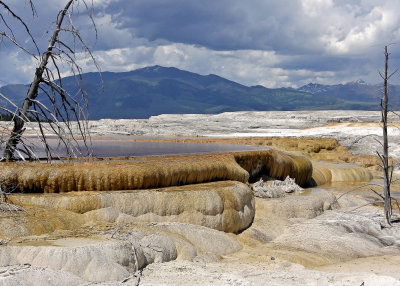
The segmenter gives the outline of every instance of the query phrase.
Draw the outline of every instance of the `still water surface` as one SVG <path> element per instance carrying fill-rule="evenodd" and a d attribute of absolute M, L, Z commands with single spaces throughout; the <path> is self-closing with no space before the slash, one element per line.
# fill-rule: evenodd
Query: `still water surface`
<path fill-rule="evenodd" d="M 228 144 L 206 143 L 189 143 L 167 142 L 149 142 L 128 140 L 110 139 L 97 139 L 92 141 L 92 145 L 93 157 L 116 157 L 139 156 L 171 155 L 184 154 L 216 153 L 225 152 L 235 152 L 242 151 L 263 150 L 267 149 L 261 147 L 246 145 Z M 50 138 L 49 143 L 55 154 L 60 157 L 64 157 L 68 154 L 63 146 L 57 147 L 57 140 Z M 36 153 L 41 157 L 45 157 L 45 149 L 40 144 L 36 144 Z"/>

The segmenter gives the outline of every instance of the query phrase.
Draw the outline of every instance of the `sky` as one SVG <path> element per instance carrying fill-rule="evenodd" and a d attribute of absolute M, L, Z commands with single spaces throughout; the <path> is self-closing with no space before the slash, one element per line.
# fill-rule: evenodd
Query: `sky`
<path fill-rule="evenodd" d="M 153 65 L 175 67 L 204 75 L 215 74 L 248 86 L 261 85 L 269 88 L 284 87 L 299 87 L 308 83 L 337 84 L 362 79 L 370 83 L 377 83 L 381 81 L 378 71 L 384 69 L 384 46 L 389 45 L 391 71 L 400 66 L 400 0 L 184 0 L 93 0 L 93 14 L 97 30 L 97 39 L 83 2 L 79 0 L 74 7 L 72 19 L 93 53 L 102 71 L 122 72 Z M 33 18 L 28 0 L 3 0 L 28 24 L 41 50 L 45 50 L 58 12 L 65 4 L 67 0 L 33 0 L 38 15 Z M 15 83 L 29 83 L 33 75 L 36 62 L 4 38 L 0 45 L 0 85 Z M 31 42 L 21 26 L 0 10 L 20 42 L 33 51 Z M 86 59 L 87 55 L 82 52 L 77 56 L 84 72 L 95 71 L 94 65 Z M 391 83 L 400 84 L 400 74 L 391 78 Z M 0 22 L 0 31 L 7 31 L 4 22 Z M 90 5 L 92 0 L 85 0 Z"/>

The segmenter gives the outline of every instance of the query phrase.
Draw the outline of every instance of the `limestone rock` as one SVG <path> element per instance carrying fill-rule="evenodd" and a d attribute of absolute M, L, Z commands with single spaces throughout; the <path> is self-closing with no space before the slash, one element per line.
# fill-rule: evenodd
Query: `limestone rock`
<path fill-rule="evenodd" d="M 305 190 L 298 185 L 297 185 L 294 178 L 289 178 L 291 177 L 287 176 L 284 181 L 274 180 L 270 186 L 271 187 L 280 188 L 286 193 L 300 192 Z"/>
<path fill-rule="evenodd" d="M 271 200 L 267 200 L 263 198 L 256 198 L 256 212 L 253 224 L 250 228 L 242 232 L 238 238 L 245 243 L 249 243 L 249 241 L 254 240 L 257 242 L 266 243 L 271 241 L 282 234 L 286 228 L 290 227 L 295 221 L 300 221 L 317 217 L 329 209 L 334 209 L 338 207 L 335 196 L 323 190 L 313 190 L 310 194 L 310 190 L 305 190 L 303 194 L 288 196 Z"/>
<path fill-rule="evenodd" d="M 268 213 L 278 217 L 287 219 L 298 218 L 313 218 L 323 213 L 325 211 L 337 207 L 336 197 L 332 194 L 325 191 L 324 190 L 314 189 L 311 194 L 306 195 L 288 196 L 283 198 L 279 198 L 275 200 L 260 200 L 259 203 L 260 208 L 264 209 L 264 211 Z"/>
<path fill-rule="evenodd" d="M 161 223 L 147 227 L 134 225 L 113 233 L 113 235 L 93 236 L 89 238 L 70 237 L 47 240 L 36 238 L 36 240 L 28 240 L 12 245 L 1 246 L 0 269 L 5 269 L 0 274 L 0 285 L 24 285 L 26 279 L 31 277 L 35 284 L 47 285 L 80 285 L 84 282 L 116 283 L 128 277 L 134 272 L 136 263 L 140 268 L 153 263 L 167 262 L 175 259 L 192 260 L 203 263 L 207 263 L 219 261 L 218 257 L 238 251 L 243 247 L 237 242 L 233 235 L 203 227 L 189 224 L 169 223 Z M 63 282 L 50 284 L 42 279 L 47 278 L 53 272 L 55 277 L 65 277 L 65 284 Z M 22 275 L 9 280 L 7 272 L 13 275 L 18 272 Z M 43 273 L 43 277 L 37 277 L 39 273 Z M 23 269 L 19 265 L 27 265 Z M 5 280 L 8 284 L 2 284 Z"/>
<path fill-rule="evenodd" d="M 175 260 L 177 257 L 177 251 L 175 245 L 171 239 L 167 236 L 163 234 L 157 234 L 153 234 L 146 236 L 141 239 L 139 243 L 144 253 L 146 260 L 146 264 L 155 263 L 159 263 L 167 261 Z"/>
<path fill-rule="evenodd" d="M 52 232 L 57 230 L 77 229 L 85 223 L 85 218 L 80 214 L 74 213 L 74 212 L 62 209 L 53 209 L 34 206 L 24 206 L 25 211 L 9 213 L 0 213 L 0 237 L 15 237 L 35 235 L 39 235 Z"/>
<path fill-rule="evenodd" d="M 323 185 L 327 183 L 334 182 L 366 182 L 370 181 L 373 177 L 371 173 L 368 169 L 351 164 L 332 164 L 325 162 L 313 162 L 313 172 L 312 177 L 316 185 Z"/>
<path fill-rule="evenodd" d="M 130 243 L 118 241 L 102 242 L 94 240 L 90 241 L 86 240 L 70 239 L 66 242 L 67 247 L 62 247 L 55 245 L 31 246 L 1 246 L 0 266 L 5 266 L 23 264 L 29 264 L 35 267 L 40 267 L 69 272 L 87 281 L 101 281 L 120 280 L 129 276 L 128 266 L 133 263 L 133 255 Z M 143 256 L 140 261 L 142 267 L 144 264 Z"/>
<path fill-rule="evenodd" d="M 275 180 L 271 182 L 273 183 L 267 184 L 264 183 L 262 177 L 258 182 L 254 183 L 253 188 L 254 195 L 257 197 L 266 198 L 277 198 L 285 196 L 286 193 L 300 192 L 305 190 L 295 183 L 295 179 L 291 179 L 288 175 L 284 181 Z"/>
<path fill-rule="evenodd" d="M 335 257 L 341 260 L 351 259 L 361 257 L 383 255 L 389 253 L 400 253 L 400 226 L 396 226 L 391 228 L 381 228 L 381 222 L 384 221 L 382 211 L 378 209 L 372 209 L 359 212 L 355 212 L 340 210 L 336 210 L 328 211 L 321 215 L 312 219 L 302 222 L 296 223 L 286 228 L 284 232 L 274 240 L 274 243 L 309 252 L 318 252 L 319 255 L 330 257 Z"/>
<path fill-rule="evenodd" d="M 197 256 L 193 259 L 193 262 L 198 263 L 207 263 L 218 262 L 220 261 L 216 255 L 212 253 L 204 253 Z"/>
<path fill-rule="evenodd" d="M 23 265 L 16 265 L 4 267 L 0 267 L 0 286 L 23 286 L 27 285 L 56 286 L 65 286 L 63 285 L 75 286 L 82 285 L 88 282 L 69 272 L 65 271 L 59 271 L 48 268 L 35 267 L 28 264 Z"/>
<path fill-rule="evenodd" d="M 183 237 L 198 249 L 198 252 L 213 253 L 219 255 L 224 255 L 233 253 L 238 251 L 242 249 L 242 245 L 230 234 L 200 226 L 188 224 L 176 223 L 159 223 L 154 226 L 155 228 L 173 233 L 179 234 Z"/>
<path fill-rule="evenodd" d="M 351 286 L 358 285 L 373 286 L 381 285 L 400 286 L 400 281 L 392 277 L 365 272 L 349 273 L 343 270 L 339 273 L 332 273 L 312 270 L 295 264 L 286 262 L 262 263 L 253 264 L 244 262 L 226 263 L 191 263 L 183 261 L 172 261 L 167 263 L 150 265 L 144 270 L 140 285 L 148 286 L 161 284 L 165 285 L 202 286 L 206 285 L 229 286 L 233 285 L 246 286 L 252 285 L 257 286 L 269 285 L 284 286 L 295 286 L 299 285 L 320 286 Z"/>
<path fill-rule="evenodd" d="M 79 191 L 106 191 L 144 189 L 203 183 L 213 181 L 235 180 L 246 183 L 251 175 L 255 175 L 262 171 L 275 178 L 283 180 L 287 176 L 294 177 L 299 185 L 306 185 L 312 177 L 312 163 L 305 157 L 273 150 L 263 150 L 261 151 L 252 151 L 215 154 L 199 154 L 175 156 L 140 157 L 110 159 L 106 160 L 97 160 L 77 162 L 59 162 L 55 164 L 40 162 L 27 162 L 19 163 L 1 162 L 0 169 L 4 182 L 13 186 L 23 192 L 57 193 Z"/>
<path fill-rule="evenodd" d="M 237 232 L 246 228 L 251 224 L 254 216 L 254 198 L 248 186 L 239 182 L 226 181 L 159 189 L 106 192 L 71 192 L 63 194 L 44 194 L 40 196 L 25 194 L 11 195 L 10 200 L 21 205 L 27 205 L 57 209 L 76 213 L 75 215 L 85 213 L 84 217 L 88 223 L 103 222 L 117 222 L 121 223 L 134 222 L 178 222 L 196 224 L 227 232 Z"/>

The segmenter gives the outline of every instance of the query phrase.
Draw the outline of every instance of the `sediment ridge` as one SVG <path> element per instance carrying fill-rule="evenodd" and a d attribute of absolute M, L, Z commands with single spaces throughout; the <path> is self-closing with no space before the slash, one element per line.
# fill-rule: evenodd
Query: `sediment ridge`
<path fill-rule="evenodd" d="M 252 177 L 262 174 L 279 179 L 284 179 L 287 175 L 295 179 L 297 184 L 303 186 L 309 183 L 312 175 L 312 162 L 305 157 L 274 150 L 239 152 L 215 154 L 208 154 L 144 157 L 134 157 L 124 161 L 116 160 L 94 160 L 87 162 L 68 162 L 46 163 L 39 162 L 1 163 L 0 168 L 2 175 L 3 182 L 17 188 L 22 192 L 29 193 L 33 192 L 56 193 L 76 191 L 103 191 L 143 189 L 196 184 L 215 181 L 233 180 L 245 183 Z"/>
<path fill-rule="evenodd" d="M 174 222 L 187 223 L 204 226 L 209 228 L 226 232 L 238 232 L 248 227 L 252 222 L 255 214 L 254 199 L 250 188 L 245 184 L 233 181 L 225 181 L 156 189 L 121 191 L 105 192 L 71 192 L 60 194 L 41 194 L 40 196 L 32 194 L 14 194 L 8 196 L 8 200 L 14 204 L 26 207 L 37 207 L 47 209 L 61 210 L 65 217 L 66 221 L 68 217 L 75 221 L 80 221 L 81 224 L 114 223 L 121 225 L 128 223 L 153 222 Z M 0 230 L 0 235 L 16 236 L 24 228 L 24 232 L 38 235 L 42 234 L 43 228 L 38 222 L 31 222 L 27 224 L 19 224 L 13 233 L 11 225 L 7 228 Z"/>

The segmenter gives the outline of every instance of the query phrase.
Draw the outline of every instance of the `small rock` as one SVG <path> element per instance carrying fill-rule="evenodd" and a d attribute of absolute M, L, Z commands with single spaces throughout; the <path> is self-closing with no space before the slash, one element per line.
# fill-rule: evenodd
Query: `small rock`
<path fill-rule="evenodd" d="M 297 191 L 301 191 L 305 190 L 295 183 L 295 179 L 291 178 L 288 175 L 284 181 L 274 180 L 270 185 L 266 185 L 262 179 L 253 185 L 253 192 L 256 197 L 267 198 L 275 198 L 284 197 L 286 193 L 292 193 Z"/>

